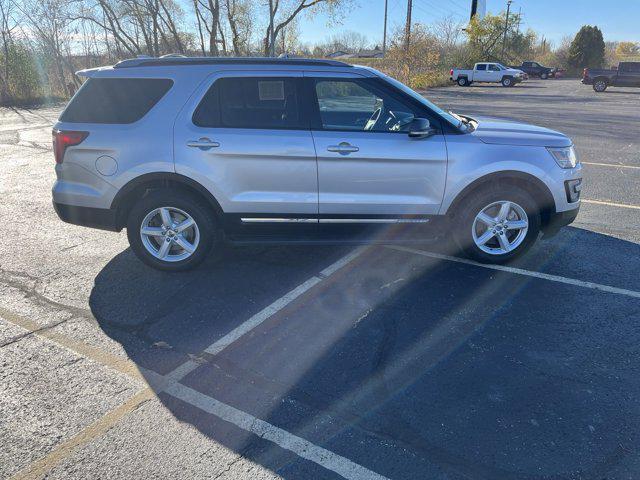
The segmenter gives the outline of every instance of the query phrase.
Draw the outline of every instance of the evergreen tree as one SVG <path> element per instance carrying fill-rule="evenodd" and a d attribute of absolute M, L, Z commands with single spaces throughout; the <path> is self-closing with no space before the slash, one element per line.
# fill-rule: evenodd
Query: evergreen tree
<path fill-rule="evenodd" d="M 576 70 L 584 68 L 594 68 L 603 67 L 605 56 L 605 44 L 601 30 L 596 26 L 585 25 L 578 32 L 572 42 L 569 51 L 569 65 Z"/>

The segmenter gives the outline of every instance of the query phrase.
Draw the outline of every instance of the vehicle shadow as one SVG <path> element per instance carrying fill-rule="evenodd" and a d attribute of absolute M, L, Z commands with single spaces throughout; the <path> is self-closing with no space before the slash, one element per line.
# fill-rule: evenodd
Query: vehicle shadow
<path fill-rule="evenodd" d="M 638 447 L 635 433 L 640 425 L 640 408 L 635 400 L 640 393 L 638 343 L 638 300 L 588 289 L 380 247 L 370 247 L 350 263 L 215 356 L 202 351 L 244 321 L 348 252 L 349 248 L 319 247 L 236 248 L 195 271 L 178 274 L 159 273 L 140 264 L 128 249 L 114 258 L 96 277 L 89 308 L 106 334 L 119 342 L 144 375 L 148 370 L 164 375 L 189 358 L 201 365 L 180 382 L 185 386 L 310 441 L 389 478 L 434 478 L 438 474 L 454 478 L 601 478 L 614 468 L 622 472 Z M 640 291 L 640 245 L 576 228 L 566 228 L 553 240 L 541 242 L 515 266 Z M 208 437 L 285 478 L 335 478 L 334 474 L 162 391 L 157 396 L 167 410 Z M 434 253 L 449 254 L 446 244 Z"/>
<path fill-rule="evenodd" d="M 614 89 L 616 90 L 606 89 L 608 90 L 604 93 L 623 94 L 627 94 L 640 95 L 640 91 L 636 90 L 628 90 Z"/>

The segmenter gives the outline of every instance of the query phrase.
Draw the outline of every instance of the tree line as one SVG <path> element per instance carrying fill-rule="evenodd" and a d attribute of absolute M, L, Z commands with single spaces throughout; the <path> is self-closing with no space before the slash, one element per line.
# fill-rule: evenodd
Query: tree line
<path fill-rule="evenodd" d="M 143 55 L 158 56 L 169 54 L 216 56 L 276 56 L 282 53 L 304 56 L 323 57 L 338 51 L 355 52 L 380 46 L 355 31 L 347 29 L 311 46 L 301 41 L 300 19 L 320 14 L 331 23 L 342 26 L 356 0 L 0 0 L 0 104 L 17 104 L 47 99 L 68 98 L 82 83 L 74 73 L 80 69 L 112 64 L 122 59 Z M 520 30 L 520 17 L 512 14 L 506 23 L 504 13 L 464 24 L 448 17 L 430 25 L 412 24 L 410 43 L 406 43 L 404 27 L 391 32 L 385 59 L 357 59 L 357 63 L 369 63 L 417 87 L 443 82 L 449 68 L 484 60 L 497 60 L 505 63 L 531 59 L 577 69 L 570 61 L 603 63 L 609 59 L 612 48 L 635 54 L 638 46 L 628 42 L 603 47 L 603 56 L 579 56 L 570 43 L 577 39 L 585 45 L 583 50 L 591 52 L 599 39 L 593 39 L 595 30 L 578 33 L 574 39 L 566 39 L 554 48 L 533 30 Z M 326 28 L 325 22 L 317 20 L 315 28 Z"/>

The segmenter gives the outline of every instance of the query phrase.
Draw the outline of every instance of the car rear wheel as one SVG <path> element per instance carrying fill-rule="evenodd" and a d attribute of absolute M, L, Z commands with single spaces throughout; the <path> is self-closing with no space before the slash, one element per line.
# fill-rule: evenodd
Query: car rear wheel
<path fill-rule="evenodd" d="M 459 86 L 464 87 L 468 85 L 469 83 L 466 77 L 460 77 L 459 79 L 458 77 L 457 83 Z"/>
<path fill-rule="evenodd" d="M 534 199 L 524 190 L 515 186 L 506 184 L 474 195 L 465 202 L 456 216 L 454 231 L 455 241 L 466 256 L 480 262 L 498 264 L 507 262 L 524 253 L 537 239 L 540 229 L 540 212 Z"/>
<path fill-rule="evenodd" d="M 509 87 L 513 86 L 514 83 L 512 78 L 510 77 L 504 77 L 501 82 L 504 87 Z"/>
<path fill-rule="evenodd" d="M 607 89 L 608 85 L 609 84 L 605 81 L 607 80 L 605 80 L 601 79 L 597 80 L 593 83 L 593 87 L 594 91 L 599 92 L 603 92 Z"/>
<path fill-rule="evenodd" d="M 135 254 L 146 264 L 156 269 L 168 271 L 179 271 L 191 269 L 203 261 L 214 244 L 218 243 L 218 235 L 213 216 L 207 207 L 189 194 L 180 195 L 166 190 L 156 190 L 138 202 L 130 212 L 127 223 L 127 234 L 130 245 Z"/>

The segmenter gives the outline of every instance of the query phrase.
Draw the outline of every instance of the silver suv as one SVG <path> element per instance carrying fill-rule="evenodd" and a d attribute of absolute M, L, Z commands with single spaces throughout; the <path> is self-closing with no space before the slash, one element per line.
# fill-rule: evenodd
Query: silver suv
<path fill-rule="evenodd" d="M 236 58 L 172 58 L 127 59 L 114 66 L 77 72 L 88 79 L 70 102 L 53 129 L 57 180 L 53 188 L 54 208 L 63 221 L 117 232 L 126 227 L 131 248 L 147 264 L 163 270 L 183 270 L 195 266 L 224 241 L 234 243 L 330 242 L 419 242 L 446 231 L 466 255 L 481 262 L 503 263 L 526 251 L 542 231 L 549 236 L 575 219 L 580 205 L 581 170 L 570 139 L 558 132 L 535 126 L 447 113 L 398 81 L 375 70 L 327 60 Z"/>

